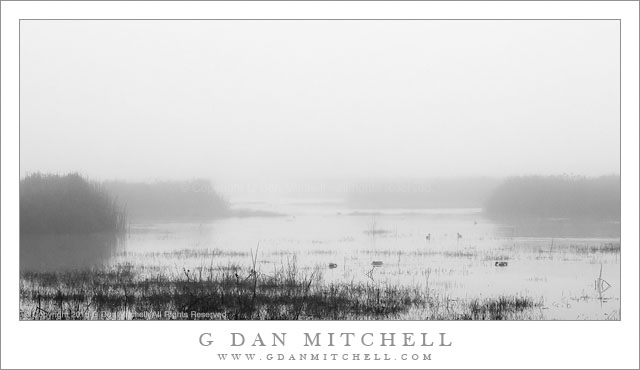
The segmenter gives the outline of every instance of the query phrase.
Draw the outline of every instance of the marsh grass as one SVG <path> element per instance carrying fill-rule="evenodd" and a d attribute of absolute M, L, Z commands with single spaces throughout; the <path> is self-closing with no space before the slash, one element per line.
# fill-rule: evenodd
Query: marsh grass
<path fill-rule="evenodd" d="M 64 175 L 35 173 L 27 176 L 20 181 L 20 234 L 88 234 L 106 232 L 122 233 L 126 230 L 127 224 L 125 210 L 116 199 L 109 194 L 100 184 L 88 180 L 77 173 Z"/>
<path fill-rule="evenodd" d="M 132 256 L 136 258 L 165 258 L 178 259 L 201 258 L 208 258 L 224 256 L 248 256 L 249 252 L 231 250 L 233 251 L 226 251 L 218 249 L 192 249 L 185 248 L 176 250 L 163 251 L 131 252 L 121 252 L 116 256 L 123 257 Z"/>
<path fill-rule="evenodd" d="M 561 176 L 535 176 L 513 177 L 506 180 L 494 190 L 485 203 L 484 210 L 490 216 L 498 219 L 537 218 L 551 218 L 557 222 L 564 218 L 587 219 L 620 220 L 621 201 L 620 186 L 620 176 L 616 175 L 596 177 L 587 177 L 563 175 Z"/>
<path fill-rule="evenodd" d="M 213 184 L 209 180 L 201 179 L 195 179 L 188 181 L 160 181 L 147 183 L 141 182 L 106 181 L 101 184 L 108 192 L 118 198 L 122 203 L 126 205 L 129 217 L 138 220 L 160 220 L 211 219 L 231 216 L 231 213 L 228 201 L 214 190 Z"/>
<path fill-rule="evenodd" d="M 517 314 L 542 305 L 542 301 L 537 302 L 528 297 L 512 296 L 501 296 L 497 298 L 473 299 L 468 303 L 468 311 L 463 314 L 462 319 L 469 320 L 503 320 L 514 319 Z"/>
<path fill-rule="evenodd" d="M 534 317 L 534 309 L 541 304 L 529 298 L 506 296 L 483 300 L 455 300 L 420 285 L 408 286 L 395 285 L 377 281 L 328 283 L 323 282 L 322 268 L 300 268 L 294 255 L 268 273 L 257 271 L 255 265 L 247 267 L 231 264 L 216 266 L 203 264 L 193 270 L 184 268 L 174 272 L 126 263 L 99 268 L 61 272 L 26 272 L 21 275 L 20 292 L 20 319 L 27 320 L 90 319 L 94 320 L 109 319 L 173 319 L 296 320 L 355 320 L 408 319 L 431 320 L 498 320 Z M 208 314 L 196 318 L 195 312 Z"/>

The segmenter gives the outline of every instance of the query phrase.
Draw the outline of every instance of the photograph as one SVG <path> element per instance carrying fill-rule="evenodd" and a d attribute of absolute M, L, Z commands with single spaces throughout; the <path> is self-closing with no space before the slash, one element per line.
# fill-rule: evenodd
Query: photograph
<path fill-rule="evenodd" d="M 19 31 L 19 321 L 110 320 L 238 320 L 449 321 L 458 320 L 621 321 L 621 249 L 638 245 L 621 245 L 621 31 L 620 20 L 304 19 L 20 19 Z"/>
<path fill-rule="evenodd" d="M 0 369 L 558 369 L 639 369 L 640 237 L 640 75 L 639 0 L 546 1 L 229 0 L 59 1 L 0 0 L 0 48 L 1 152 Z"/>

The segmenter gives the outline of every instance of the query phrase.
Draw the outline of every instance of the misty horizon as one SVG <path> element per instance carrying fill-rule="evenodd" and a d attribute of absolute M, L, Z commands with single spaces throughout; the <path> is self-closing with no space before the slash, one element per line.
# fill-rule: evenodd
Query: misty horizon
<path fill-rule="evenodd" d="M 93 179 L 139 181 L 207 178 L 219 185 L 241 183 L 353 182 L 374 178 L 384 180 L 575 174 L 589 176 L 620 174 L 618 22 L 600 21 L 467 21 L 463 22 L 327 21 L 253 21 L 121 21 L 99 22 L 71 21 L 22 21 L 21 26 L 21 177 L 30 172 L 59 173 L 79 172 Z"/>

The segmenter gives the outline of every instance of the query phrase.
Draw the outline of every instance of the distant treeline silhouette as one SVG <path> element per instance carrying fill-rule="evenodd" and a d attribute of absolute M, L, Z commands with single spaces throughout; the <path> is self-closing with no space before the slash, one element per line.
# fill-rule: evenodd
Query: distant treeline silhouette
<path fill-rule="evenodd" d="M 346 197 L 348 205 L 358 208 L 481 208 L 490 194 L 500 183 L 500 179 L 475 177 L 473 178 L 460 178 L 428 180 L 384 182 L 378 181 L 356 184 Z"/>
<path fill-rule="evenodd" d="M 225 217 L 230 214 L 229 205 L 225 199 L 215 192 L 210 181 L 201 179 L 187 181 L 162 181 L 150 183 L 113 181 L 108 181 L 103 183 L 106 190 L 126 206 L 127 214 L 131 219 L 196 219 Z"/>
<path fill-rule="evenodd" d="M 83 234 L 103 232 L 123 232 L 126 228 L 126 216 L 122 206 L 99 184 L 88 180 L 77 173 L 64 175 L 35 173 L 27 176 L 20 181 L 20 234 Z"/>
<path fill-rule="evenodd" d="M 562 175 L 564 176 L 530 176 L 509 178 L 493 192 L 486 203 L 484 210 L 489 216 L 501 218 L 522 218 L 526 217 L 549 218 L 574 218 L 619 220 L 621 208 L 620 176 L 616 175 L 589 178 L 589 177 Z"/>

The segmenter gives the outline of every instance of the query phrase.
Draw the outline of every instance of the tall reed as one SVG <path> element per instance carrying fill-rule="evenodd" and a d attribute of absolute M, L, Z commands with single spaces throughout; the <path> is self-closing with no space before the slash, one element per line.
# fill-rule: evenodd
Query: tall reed
<path fill-rule="evenodd" d="M 71 173 L 66 175 L 33 173 L 20 180 L 20 234 L 86 234 L 102 232 L 124 232 L 126 228 L 126 211 L 115 198 L 108 194 L 100 184 L 89 180 L 76 173 Z"/>

